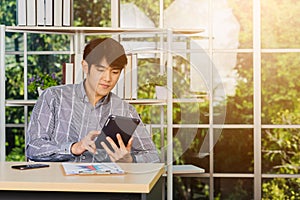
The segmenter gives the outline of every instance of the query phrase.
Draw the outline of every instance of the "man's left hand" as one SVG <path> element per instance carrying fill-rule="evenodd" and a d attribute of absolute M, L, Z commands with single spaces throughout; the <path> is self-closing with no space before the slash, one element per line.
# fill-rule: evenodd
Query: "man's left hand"
<path fill-rule="evenodd" d="M 106 137 L 106 139 L 110 144 L 112 147 L 114 151 L 114 152 L 103 142 L 101 142 L 101 144 L 106 151 L 110 158 L 112 162 L 121 162 L 132 163 L 133 161 L 133 159 L 130 152 L 131 152 L 132 142 L 133 142 L 133 138 L 130 138 L 128 142 L 127 146 L 125 146 L 120 134 L 117 134 L 117 137 L 120 148 L 118 147 L 110 137 Z"/>

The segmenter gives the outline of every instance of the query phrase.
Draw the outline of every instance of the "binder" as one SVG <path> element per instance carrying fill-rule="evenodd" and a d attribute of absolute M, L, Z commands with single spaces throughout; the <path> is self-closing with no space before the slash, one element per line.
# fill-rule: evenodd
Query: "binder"
<path fill-rule="evenodd" d="M 63 0 L 63 24 L 61 25 L 66 26 L 71 26 L 71 0 Z"/>
<path fill-rule="evenodd" d="M 63 6 L 63 1 L 61 0 L 55 0 L 53 1 L 54 11 L 53 13 L 54 17 L 53 15 L 54 19 L 54 26 L 62 26 Z"/>
<path fill-rule="evenodd" d="M 53 0 L 45 0 L 45 9 L 46 7 L 45 12 L 45 25 L 48 26 L 53 26 Z"/>
<path fill-rule="evenodd" d="M 26 0 L 18 0 L 17 3 L 17 24 L 20 26 L 26 26 Z"/>
<path fill-rule="evenodd" d="M 27 0 L 27 26 L 36 26 L 36 1 L 34 0 Z"/>
<path fill-rule="evenodd" d="M 127 56 L 128 62 L 124 69 L 124 91 L 124 99 L 136 99 L 137 97 L 137 90 L 138 86 L 137 79 L 137 55 L 135 54 L 131 54 Z"/>
<path fill-rule="evenodd" d="M 125 98 L 125 94 L 124 89 L 125 91 L 125 81 L 123 80 L 125 80 L 124 76 L 125 78 L 125 73 L 124 71 L 126 70 L 122 70 L 120 75 L 119 80 L 116 85 L 112 91 L 118 96 L 119 96 L 119 97 L 124 99 Z"/>
<path fill-rule="evenodd" d="M 44 0 L 37 0 L 36 4 L 37 8 L 37 13 L 36 11 L 37 17 L 37 25 L 40 26 L 44 26 L 45 24 L 45 4 Z"/>
<path fill-rule="evenodd" d="M 74 64 L 72 63 L 64 63 L 63 66 L 63 84 L 73 84 L 74 82 Z"/>

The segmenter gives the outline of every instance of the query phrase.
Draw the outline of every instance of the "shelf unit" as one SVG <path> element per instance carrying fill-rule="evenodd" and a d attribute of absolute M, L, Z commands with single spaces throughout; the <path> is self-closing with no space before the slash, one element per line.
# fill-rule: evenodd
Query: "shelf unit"
<path fill-rule="evenodd" d="M 6 125 L 5 121 L 5 106 L 32 106 L 37 100 L 29 100 L 25 98 L 22 100 L 6 100 L 5 93 L 5 36 L 6 32 L 29 33 L 33 33 L 37 34 L 41 33 L 46 34 L 63 34 L 72 36 L 70 47 L 70 54 L 75 54 L 75 72 L 82 74 L 80 61 L 81 63 L 83 49 L 85 42 L 85 37 L 89 35 L 95 35 L 110 34 L 114 35 L 129 34 L 157 34 L 166 36 L 167 40 L 165 49 L 167 53 L 167 79 L 168 95 L 166 100 L 145 99 L 129 100 L 127 101 L 132 104 L 153 105 L 167 106 L 167 123 L 165 127 L 167 128 L 167 163 L 173 163 L 173 130 L 173 118 L 172 114 L 173 108 L 173 103 L 186 102 L 201 102 L 201 99 L 173 99 L 172 96 L 173 81 L 172 52 L 172 46 L 173 34 L 177 34 L 188 35 L 192 37 L 201 37 L 198 34 L 204 31 L 201 29 L 190 30 L 180 29 L 161 29 L 157 28 L 145 29 L 135 29 L 92 27 L 46 27 L 8 26 L 0 25 L 0 101 L 0 131 L 1 135 L 0 140 L 0 161 L 5 161 L 5 129 Z M 166 168 L 168 173 L 167 172 L 168 189 L 172 186 L 173 178 L 172 180 L 173 169 L 172 164 L 167 164 Z M 79 82 L 84 77 L 75 77 L 75 82 Z M 24 48 L 24 56 L 28 53 L 26 48 Z"/>

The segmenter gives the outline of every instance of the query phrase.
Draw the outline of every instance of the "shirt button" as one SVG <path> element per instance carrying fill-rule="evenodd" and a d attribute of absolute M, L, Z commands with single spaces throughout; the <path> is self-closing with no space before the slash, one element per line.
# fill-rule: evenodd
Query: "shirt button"
<path fill-rule="evenodd" d="M 82 155 L 82 160 L 85 160 L 86 156 L 84 155 Z"/>

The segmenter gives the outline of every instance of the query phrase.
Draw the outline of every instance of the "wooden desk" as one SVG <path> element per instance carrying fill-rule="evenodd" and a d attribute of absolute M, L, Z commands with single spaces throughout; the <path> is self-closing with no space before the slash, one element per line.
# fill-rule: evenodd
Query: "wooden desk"
<path fill-rule="evenodd" d="M 11 166 L 17 164 L 22 164 L 24 163 L 0 162 L 0 197 L 6 196 L 5 195 L 11 199 L 41 199 L 41 194 L 44 199 L 59 199 L 63 197 L 64 200 L 69 198 L 76 199 L 88 198 L 91 199 L 96 198 L 98 199 L 115 197 L 111 199 L 158 199 L 152 197 L 158 194 L 158 198 L 161 199 L 161 189 L 162 184 L 157 183 L 164 172 L 164 163 L 134 163 L 130 164 L 124 163 L 120 164 L 121 168 L 128 172 L 124 175 L 110 175 L 76 176 L 65 176 L 60 163 L 50 163 L 50 168 L 45 168 L 26 170 L 21 170 L 11 169 Z"/>

